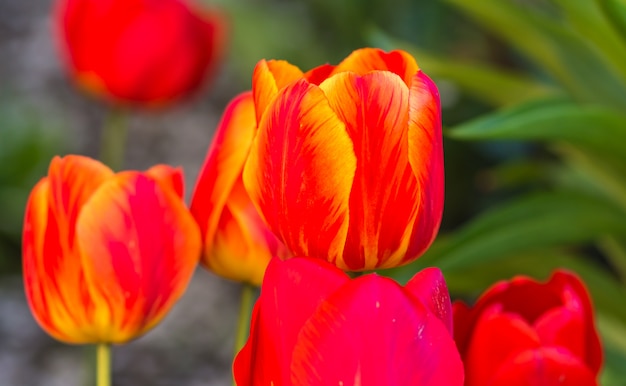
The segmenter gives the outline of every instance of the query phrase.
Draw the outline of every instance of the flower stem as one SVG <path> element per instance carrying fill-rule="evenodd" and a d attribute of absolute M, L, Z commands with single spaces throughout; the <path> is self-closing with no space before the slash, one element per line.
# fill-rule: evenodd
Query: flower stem
<path fill-rule="evenodd" d="M 125 111 L 119 110 L 111 110 L 103 128 L 101 140 L 100 155 L 100 160 L 105 164 L 115 171 L 119 171 L 123 166 L 127 133 L 126 116 Z"/>
<path fill-rule="evenodd" d="M 99 343 L 97 346 L 97 353 L 96 386 L 111 386 L 111 348 L 110 344 L 106 343 Z"/>
<path fill-rule="evenodd" d="M 244 283 L 241 289 L 241 295 L 239 316 L 236 333 L 234 351 L 235 357 L 245 344 L 248 334 L 250 325 L 251 313 L 254 302 L 255 294 L 255 287 L 250 284 Z"/>

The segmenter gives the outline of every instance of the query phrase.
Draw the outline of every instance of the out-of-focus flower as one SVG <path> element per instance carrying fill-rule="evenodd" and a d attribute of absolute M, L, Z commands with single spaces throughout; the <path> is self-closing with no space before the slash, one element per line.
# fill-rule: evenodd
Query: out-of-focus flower
<path fill-rule="evenodd" d="M 230 279 L 260 285 L 266 268 L 273 255 L 283 258 L 289 257 L 288 250 L 265 225 L 244 189 L 242 181 L 242 170 L 254 137 L 256 123 L 251 92 L 246 92 L 234 98 L 226 109 L 218 128 L 197 181 L 191 204 L 191 211 L 200 226 L 204 244 L 202 264 L 217 274 Z"/>
<path fill-rule="evenodd" d="M 26 294 L 32 312 L 43 329 L 56 339 L 69 343 L 122 343 L 139 336 L 157 324 L 184 292 L 199 260 L 201 242 L 198 227 L 182 200 L 182 171 L 161 164 L 145 172 L 126 171 L 116 174 L 99 162 L 83 156 L 67 156 L 52 159 L 48 174 L 32 190 L 26 209 L 23 236 L 23 270 Z"/>
<path fill-rule="evenodd" d="M 454 304 L 454 317 L 455 339 L 465 364 L 467 386 L 571 385 L 596 385 L 596 379 L 603 361 L 602 349 L 594 321 L 594 313 L 589 296 L 582 282 L 573 274 L 563 271 L 556 271 L 546 283 L 540 283 L 526 277 L 517 277 L 509 281 L 499 282 L 485 292 L 471 309 L 459 301 Z"/>
<path fill-rule="evenodd" d="M 436 236 L 442 216 L 444 193 L 443 155 L 439 96 L 436 86 L 418 67 L 413 57 L 402 51 L 383 52 L 377 49 L 362 49 L 354 52 L 337 66 L 324 65 L 305 73 L 284 61 L 262 61 L 257 64 L 253 78 L 253 91 L 258 130 L 244 170 L 243 180 L 250 197 L 272 230 L 295 254 L 326 259 L 343 269 L 356 271 L 399 266 L 413 260 L 423 253 Z"/>
<path fill-rule="evenodd" d="M 335 266 L 319 259 L 297 257 L 283 261 L 274 258 L 269 264 L 253 314 L 249 339 L 234 361 L 234 374 L 238 386 L 259 386 L 264 385 L 287 386 L 333 385 L 386 386 L 411 385 L 454 386 L 463 384 L 463 365 L 453 340 L 450 298 L 443 277 L 438 269 L 432 268 L 419 272 L 404 288 L 387 278 L 371 274 L 352 279 Z"/>
<path fill-rule="evenodd" d="M 59 0 L 55 16 L 62 54 L 71 75 L 79 85 L 90 93 L 114 103 L 147 106 L 161 106 L 186 96 L 198 89 L 207 74 L 213 71 L 223 51 L 225 32 L 223 17 L 214 12 L 200 10 L 181 0 Z"/>

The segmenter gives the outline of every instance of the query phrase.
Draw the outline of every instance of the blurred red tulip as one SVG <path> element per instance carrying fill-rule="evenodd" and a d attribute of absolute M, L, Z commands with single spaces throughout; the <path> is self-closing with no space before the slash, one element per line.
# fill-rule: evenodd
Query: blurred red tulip
<path fill-rule="evenodd" d="M 234 361 L 234 376 L 238 386 L 287 386 L 334 385 L 355 386 L 444 385 L 451 386 L 463 384 L 463 366 L 453 340 L 450 298 L 441 272 L 433 267 L 418 273 L 404 288 L 387 278 L 371 274 L 352 279 L 336 267 L 320 259 L 306 258 L 294 258 L 283 261 L 274 258 L 268 266 L 259 298 L 253 312 L 249 339 Z"/>
<path fill-rule="evenodd" d="M 201 245 L 198 227 L 182 201 L 182 172 L 162 164 L 145 172 L 126 171 L 116 174 L 99 162 L 79 155 L 52 159 L 48 175 L 34 187 L 27 204 L 23 236 L 23 270 L 26 294 L 32 312 L 43 329 L 56 339 L 69 343 L 122 343 L 139 336 L 157 324 L 184 292 L 198 262 Z"/>
<path fill-rule="evenodd" d="M 70 74 L 82 88 L 113 103 L 147 106 L 160 106 L 187 96 L 199 88 L 207 74 L 213 71 L 223 50 L 224 40 L 224 23 L 220 15 L 195 8 L 183 0 L 59 0 L 55 16 L 61 49 Z"/>
<path fill-rule="evenodd" d="M 251 199 L 273 231 L 296 254 L 326 259 L 343 269 L 356 271 L 399 266 L 415 259 L 425 251 L 437 234 L 442 215 L 444 195 L 443 156 L 439 94 L 435 85 L 418 67 L 413 57 L 402 51 L 383 52 L 377 49 L 361 49 L 353 53 L 337 66 L 325 65 L 305 73 L 284 61 L 259 61 L 253 76 L 253 90 L 258 130 L 244 170 L 243 181 Z"/>
<path fill-rule="evenodd" d="M 243 186 L 241 173 L 254 137 L 256 126 L 252 96 L 251 92 L 246 92 L 234 98 L 226 109 L 218 128 L 197 181 L 191 204 L 191 211 L 200 227 L 204 243 L 203 264 L 218 275 L 234 280 L 260 285 L 266 268 L 272 256 L 284 258 L 291 256 L 286 248 L 267 227 L 257 212 Z"/>
<path fill-rule="evenodd" d="M 486 291 L 472 308 L 456 301 L 453 308 L 454 312 L 455 339 L 465 364 L 466 386 L 497 386 L 548 385 L 591 386 L 597 384 L 596 380 L 603 361 L 603 354 L 595 324 L 592 304 L 584 284 L 573 274 L 563 271 L 556 271 L 547 283 L 540 283 L 526 277 L 520 277 L 498 283 Z"/>

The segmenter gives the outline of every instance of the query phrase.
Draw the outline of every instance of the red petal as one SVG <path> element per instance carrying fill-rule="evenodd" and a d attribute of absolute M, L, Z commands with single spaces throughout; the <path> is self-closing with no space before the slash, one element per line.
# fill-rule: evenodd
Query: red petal
<path fill-rule="evenodd" d="M 451 302 L 449 292 L 442 272 L 437 268 L 426 268 L 416 274 L 412 279 L 407 282 L 405 288 L 415 296 L 436 316 L 441 320 L 448 330 L 451 336 L 453 336 L 453 316 Z"/>
<path fill-rule="evenodd" d="M 494 305 L 483 312 L 475 326 L 467 352 L 462 353 L 465 365 L 467 386 L 479 386 L 488 385 L 495 372 L 511 355 L 515 355 L 524 349 L 536 348 L 540 346 L 540 341 L 532 327 L 518 315 L 503 313 L 499 305 Z"/>
<path fill-rule="evenodd" d="M 360 75 L 364 75 L 372 71 L 389 71 L 399 76 L 403 80 L 406 85 L 410 85 L 413 77 L 418 72 L 419 68 L 413 57 L 405 51 L 397 50 L 389 52 L 388 53 L 376 48 L 364 48 L 355 51 L 334 68 L 333 74 L 344 72 L 352 72 Z"/>
<path fill-rule="evenodd" d="M 303 76 L 306 79 L 311 83 L 317 85 L 321 84 L 325 80 L 327 79 L 334 70 L 335 66 L 329 64 L 325 64 L 314 68 L 306 72 Z"/>
<path fill-rule="evenodd" d="M 304 326 L 298 337 L 291 367 L 291 385 L 359 385 L 363 386 L 430 385 L 463 385 L 463 366 L 453 341 L 444 325 L 420 304 L 412 299 L 393 281 L 373 275 L 367 275 L 350 282 L 337 291 L 320 305 Z"/>
<path fill-rule="evenodd" d="M 408 137 L 409 161 L 414 173 L 417 177 L 419 194 L 417 198 L 419 205 L 417 220 L 410 238 L 411 242 L 406 255 L 408 259 L 422 254 L 430 245 L 436 236 L 439 228 L 443 212 L 444 196 L 444 167 L 440 101 L 437 87 L 423 72 L 419 72 L 413 79 L 410 87 L 409 132 Z"/>
<path fill-rule="evenodd" d="M 495 374 L 489 386 L 525 386 L 534 385 L 539 386 L 548 385 L 571 386 L 596 386 L 597 382 L 593 373 L 576 357 L 572 356 L 569 352 L 549 347 L 543 347 L 533 350 L 526 350 L 513 357 L 501 368 L 492 370 Z"/>
<path fill-rule="evenodd" d="M 234 371 L 238 385 L 270 385 L 289 385 L 288 374 L 295 343 L 302 327 L 318 306 L 329 296 L 350 280 L 340 269 L 320 260 L 308 258 L 294 258 L 284 261 L 273 259 L 267 269 L 251 328 L 251 334 L 245 347 L 235 360 Z M 254 383 L 239 381 L 245 379 L 254 379 Z"/>
<path fill-rule="evenodd" d="M 101 186 L 81 212 L 77 222 L 77 231 L 86 278 L 96 302 L 94 313 L 94 332 L 100 341 L 118 343 L 127 341 L 144 333 L 160 321 L 185 290 L 198 261 L 201 246 L 198 227 L 181 200 L 172 190 L 162 188 L 155 180 L 136 172 L 125 172 L 117 175 Z"/>
<path fill-rule="evenodd" d="M 357 167 L 350 195 L 350 221 L 343 261 L 339 266 L 354 270 L 364 270 L 397 266 L 404 258 L 419 202 L 417 198 L 418 190 L 417 180 L 409 164 L 408 147 L 409 90 L 397 75 L 387 72 L 372 72 L 361 77 L 352 73 L 342 73 L 332 76 L 321 85 L 333 109 L 344 123 L 352 141 L 357 159 Z"/>
<path fill-rule="evenodd" d="M 270 227 L 296 255 L 320 257 L 333 261 L 341 255 L 347 227 L 348 199 L 356 162 L 352 144 L 343 124 L 338 120 L 320 89 L 301 79 L 282 90 L 270 105 L 262 120 L 243 173 L 243 181 L 251 199 Z"/>
<path fill-rule="evenodd" d="M 297 80 L 303 78 L 303 74 L 301 70 L 285 61 L 281 61 L 271 60 L 272 61 L 261 60 L 256 66 L 253 73 L 252 88 L 256 113 L 256 121 L 259 126 L 262 117 L 267 108 L 280 90 L 292 82 Z"/>

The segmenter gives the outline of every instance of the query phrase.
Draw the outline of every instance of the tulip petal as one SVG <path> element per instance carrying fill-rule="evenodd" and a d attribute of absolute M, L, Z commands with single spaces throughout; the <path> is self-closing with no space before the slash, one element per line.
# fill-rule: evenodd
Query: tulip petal
<path fill-rule="evenodd" d="M 414 277 L 407 282 L 404 288 L 415 296 L 436 316 L 441 320 L 448 330 L 451 336 L 453 336 L 453 318 L 452 307 L 449 292 L 443 275 L 440 269 L 436 268 L 426 268 L 417 273 Z"/>
<path fill-rule="evenodd" d="M 352 141 L 357 159 L 357 167 L 350 194 L 350 221 L 343 261 L 337 263 L 340 267 L 352 270 L 364 270 L 396 266 L 404 257 L 417 212 L 417 181 L 408 160 L 408 146 L 409 90 L 397 75 L 387 72 L 372 72 L 363 76 L 347 73 L 334 75 L 319 86 L 325 93 L 333 109 L 344 123 Z M 412 259 L 417 256 L 405 257 Z"/>
<path fill-rule="evenodd" d="M 216 133 L 197 180 L 191 203 L 190 210 L 200 227 L 204 240 L 204 250 L 210 252 L 213 248 L 214 238 L 217 231 L 222 211 L 234 186 L 241 177 L 242 170 L 251 147 L 256 127 L 254 112 L 254 106 L 251 92 L 244 92 L 233 99 L 226 108 L 218 127 Z"/>
<path fill-rule="evenodd" d="M 419 206 L 417 220 L 410 238 L 411 242 L 406 253 L 407 258 L 421 255 L 430 245 L 436 236 L 439 228 L 443 212 L 444 198 L 444 167 L 441 122 L 441 112 L 439 95 L 436 85 L 421 70 L 413 79 L 410 88 L 409 128 L 408 142 L 410 164 L 418 180 L 419 192 L 417 199 Z"/>
<path fill-rule="evenodd" d="M 68 343 L 86 343 L 90 336 L 82 328 L 90 318 L 89 313 L 93 306 L 82 270 L 79 253 L 75 243 L 75 221 L 82 207 L 105 180 L 112 176 L 113 172 L 101 163 L 82 156 L 67 156 L 63 158 L 56 157 L 51 161 L 48 177 L 40 181 L 33 190 L 29 198 L 26 210 L 23 235 L 23 261 L 25 288 L 28 301 L 36 319 L 44 329 L 55 338 Z"/>
<path fill-rule="evenodd" d="M 352 143 L 346 132 L 343 124 L 328 105 L 326 98 L 320 89 L 301 79 L 283 89 L 270 105 L 262 120 L 243 172 L 243 181 L 252 201 L 272 230 L 296 255 L 322 257 L 334 261 L 341 255 L 348 225 L 348 199 L 356 164 Z"/>
<path fill-rule="evenodd" d="M 540 347 L 540 342 L 536 333 L 526 321 L 516 314 L 502 313 L 501 305 L 495 304 L 483 312 L 475 325 L 468 350 L 465 354 L 466 386 L 477 386 L 488 385 L 494 373 L 510 356 L 515 355 L 522 350 Z"/>
<path fill-rule="evenodd" d="M 168 165 L 160 164 L 152 167 L 145 172 L 146 175 L 151 177 L 158 181 L 164 189 L 171 189 L 182 199 L 184 199 L 184 177 L 182 167 L 174 168 Z"/>
<path fill-rule="evenodd" d="M 406 385 L 463 385 L 463 366 L 453 341 L 444 325 L 418 302 L 407 296 L 400 286 L 391 280 L 373 275 L 368 275 L 354 280 L 322 302 L 303 327 L 298 339 L 291 366 L 291 385 L 359 385 L 363 386 Z"/>
<path fill-rule="evenodd" d="M 329 64 L 325 64 L 314 68 L 306 72 L 303 76 L 308 82 L 317 85 L 319 85 L 330 76 L 333 71 L 335 66 Z"/>
<path fill-rule="evenodd" d="M 302 327 L 318 306 L 329 296 L 350 280 L 342 271 L 322 260 L 307 258 L 293 258 L 285 261 L 273 259 L 267 268 L 260 297 L 257 303 L 251 326 L 251 334 L 245 346 L 235 359 L 234 372 L 238 385 L 290 385 L 288 368 L 296 341 Z M 262 360 L 255 360 L 251 357 L 257 353 L 263 356 Z M 254 383 L 245 380 L 250 374 L 254 374 Z"/>
<path fill-rule="evenodd" d="M 578 358 L 563 350 L 551 347 L 542 347 L 532 350 L 526 350 L 513 357 L 499 369 L 489 384 L 491 386 L 517 386 L 540 385 L 579 386 L 596 386 L 597 382 L 593 374 Z"/>
<path fill-rule="evenodd" d="M 252 90 L 253 91 L 257 125 L 260 125 L 262 117 L 267 108 L 280 90 L 289 84 L 304 77 L 301 70 L 285 61 L 275 60 L 266 61 L 262 59 L 256 66 L 253 73 Z"/>
<path fill-rule="evenodd" d="M 406 52 L 401 50 L 396 50 L 388 52 L 375 48 L 364 48 L 354 51 L 338 65 L 334 69 L 332 74 L 337 74 L 341 72 L 353 72 L 360 75 L 364 75 L 373 71 L 389 71 L 399 76 L 407 86 L 411 84 L 412 77 L 419 71 L 419 67 L 412 56 Z"/>
<path fill-rule="evenodd" d="M 121 343 L 141 335 L 158 323 L 185 290 L 198 261 L 201 246 L 198 227 L 181 200 L 173 190 L 163 188 L 155 180 L 137 172 L 123 172 L 107 181 L 95 192 L 78 217 L 77 232 L 86 279 L 96 304 L 92 324 L 97 341 Z"/>

